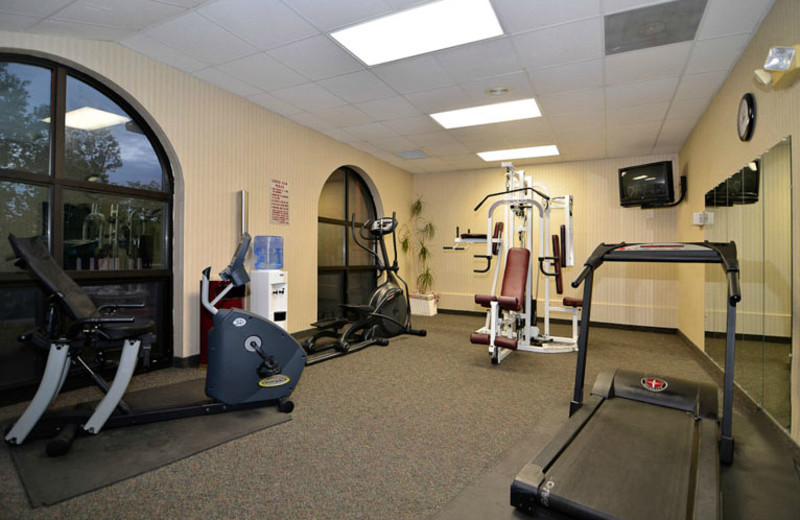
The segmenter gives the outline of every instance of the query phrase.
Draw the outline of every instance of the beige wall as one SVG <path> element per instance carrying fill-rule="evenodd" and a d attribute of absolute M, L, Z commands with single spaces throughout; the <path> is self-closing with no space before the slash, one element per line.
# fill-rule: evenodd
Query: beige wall
<path fill-rule="evenodd" d="M 676 156 L 661 155 L 563 163 L 526 165 L 521 162 L 514 164 L 536 183 L 545 185 L 553 196 L 569 194 L 574 196 L 575 266 L 564 270 L 565 294 L 579 296 L 579 291 L 569 287 L 569 282 L 577 275 L 581 265 L 600 242 L 668 241 L 677 239 L 676 219 L 678 208 L 656 209 L 623 208 L 619 205 L 618 182 L 618 169 L 627 166 L 665 160 L 675 160 Z M 485 267 L 485 261 L 473 259 L 473 254 L 485 254 L 485 248 L 474 244 L 467 251 L 443 251 L 441 246 L 452 245 L 457 225 L 464 232 L 486 233 L 487 204 L 477 213 L 472 210 L 486 194 L 505 190 L 504 169 L 499 166 L 480 170 L 414 175 L 414 192 L 422 195 L 426 203 L 425 214 L 437 227 L 432 265 L 436 278 L 434 290 L 441 294 L 440 306 L 445 309 L 478 310 L 473 301 L 474 294 L 491 292 L 492 273 L 474 274 L 473 269 Z M 592 315 L 592 319 L 598 321 L 660 327 L 677 327 L 677 273 L 675 265 L 626 263 L 605 265 L 596 278 Z M 555 233 L 564 221 L 563 212 L 552 210 L 550 233 Z M 544 297 L 544 279 L 539 286 L 540 306 Z M 558 304 L 554 288 L 551 284 L 551 303 Z M 495 220 L 502 220 L 502 210 L 495 211 Z M 533 230 L 538 237 L 538 221 Z M 534 255 L 538 247 L 538 239 L 534 246 Z"/>
<path fill-rule="evenodd" d="M 407 221 L 412 182 L 410 174 L 179 71 L 114 44 L 0 31 L 0 48 L 41 52 L 62 58 L 103 76 L 120 87 L 157 122 L 176 156 L 174 234 L 175 264 L 174 341 L 176 357 L 199 353 L 199 283 L 201 270 L 210 264 L 214 273 L 219 272 L 230 259 L 238 235 L 237 191 L 243 189 L 249 192 L 249 230 L 252 235 L 279 235 L 284 237 L 284 262 L 289 278 L 289 302 L 288 325 L 290 332 L 305 329 L 316 319 L 317 267 L 317 212 L 319 195 L 326 178 L 341 165 L 350 165 L 366 173 L 368 180 L 380 193 L 376 197 L 379 209 L 396 210 L 401 221 Z M 272 178 L 288 181 L 290 212 L 290 225 L 269 224 L 269 189 Z"/>
<path fill-rule="evenodd" d="M 681 205 L 677 219 L 681 240 L 703 240 L 702 229 L 691 225 L 692 212 L 703 211 L 704 193 L 755 157 L 760 155 L 788 135 L 792 135 L 793 186 L 800 186 L 800 82 L 781 90 L 768 90 L 757 84 L 753 77 L 753 70 L 762 67 L 769 48 L 774 45 L 792 45 L 800 42 L 800 2 L 793 0 L 776 0 L 774 6 L 687 141 L 679 154 L 681 169 L 687 171 L 689 178 L 689 196 L 686 204 Z M 686 336 L 697 345 L 703 346 L 704 270 L 699 266 L 684 266 L 680 268 L 681 301 L 688 303 L 680 308 L 679 326 Z M 793 307 L 792 314 L 793 359 L 792 374 L 792 437 L 800 442 L 800 302 L 800 284 L 794 282 L 792 294 Z M 740 98 L 747 92 L 754 92 L 757 109 L 757 120 L 752 140 L 745 143 L 739 141 L 735 125 L 737 109 Z M 795 189 L 792 205 L 792 264 L 794 273 L 800 272 L 800 212 L 798 208 L 798 195 Z"/>

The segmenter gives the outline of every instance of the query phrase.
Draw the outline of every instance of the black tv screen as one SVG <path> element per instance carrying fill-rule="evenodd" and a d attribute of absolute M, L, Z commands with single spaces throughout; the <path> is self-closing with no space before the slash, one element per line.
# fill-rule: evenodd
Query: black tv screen
<path fill-rule="evenodd" d="M 638 206 L 648 206 L 674 202 L 674 192 L 671 160 L 628 167 L 619 169 L 619 181 L 620 203 L 623 207 Z"/>

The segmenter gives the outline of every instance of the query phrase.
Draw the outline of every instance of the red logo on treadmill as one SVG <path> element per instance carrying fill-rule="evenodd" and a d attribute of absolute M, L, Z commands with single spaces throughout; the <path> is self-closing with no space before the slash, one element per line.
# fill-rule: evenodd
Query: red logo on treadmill
<path fill-rule="evenodd" d="M 655 377 L 646 377 L 641 379 L 641 383 L 644 388 L 650 391 L 655 392 L 661 392 L 665 390 L 668 386 L 667 381 L 663 379 Z"/>

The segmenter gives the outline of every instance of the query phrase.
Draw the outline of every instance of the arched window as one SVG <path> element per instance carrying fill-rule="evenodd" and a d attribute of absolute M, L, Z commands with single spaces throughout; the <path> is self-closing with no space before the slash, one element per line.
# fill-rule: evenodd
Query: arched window
<path fill-rule="evenodd" d="M 366 304 L 376 285 L 376 271 L 373 257 L 353 243 L 350 228 L 350 219 L 355 215 L 356 233 L 363 222 L 376 217 L 375 203 L 367 185 L 357 172 L 350 168 L 342 167 L 333 172 L 324 185 L 319 201 L 318 224 L 318 297 L 317 314 L 319 319 L 341 315 L 340 304 Z"/>
<path fill-rule="evenodd" d="M 158 339 L 151 354 L 153 367 L 168 365 L 172 357 L 171 233 L 172 197 L 172 174 L 163 148 L 143 118 L 120 95 L 94 77 L 51 60 L 11 54 L 0 54 L 0 207 L 3 235 L 0 239 L 0 391 L 34 384 L 40 378 L 42 357 L 16 341 L 17 334 L 42 322 L 46 303 L 30 275 L 13 264 L 8 233 L 23 236 L 42 235 L 55 259 L 100 304 L 116 302 L 145 302 L 145 308 L 137 315 L 156 321 Z"/>

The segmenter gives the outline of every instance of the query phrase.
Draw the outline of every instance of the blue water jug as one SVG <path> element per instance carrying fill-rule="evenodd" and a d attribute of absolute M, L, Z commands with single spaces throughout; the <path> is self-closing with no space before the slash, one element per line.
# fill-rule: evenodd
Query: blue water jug
<path fill-rule="evenodd" d="M 256 256 L 255 269 L 262 270 L 279 269 L 283 269 L 283 238 L 279 236 L 256 236 L 254 241 L 253 250 Z"/>

